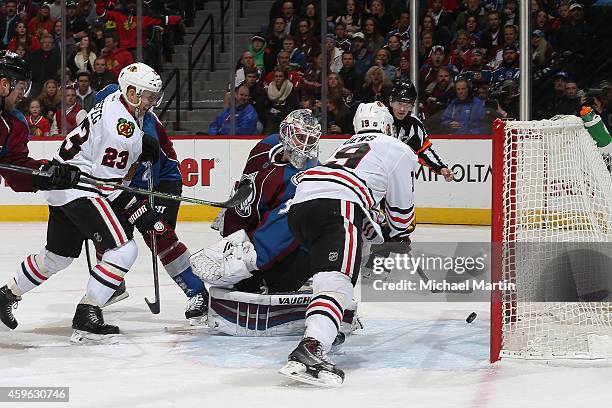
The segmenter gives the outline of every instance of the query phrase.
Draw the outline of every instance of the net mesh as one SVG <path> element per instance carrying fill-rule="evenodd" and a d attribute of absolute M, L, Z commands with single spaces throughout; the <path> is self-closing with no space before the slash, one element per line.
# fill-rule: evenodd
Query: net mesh
<path fill-rule="evenodd" d="M 502 276 L 505 281 L 515 283 L 515 289 L 502 292 L 502 356 L 525 358 L 609 358 L 612 354 L 612 309 L 608 292 L 601 288 L 611 287 L 607 279 L 612 273 L 612 266 L 604 254 L 610 252 L 612 237 L 612 179 L 600 152 L 578 117 L 572 116 L 541 121 L 519 122 L 507 122 L 505 126 L 503 207 L 504 213 L 502 263 Z M 557 301 L 561 295 L 576 301 L 566 302 Z"/>

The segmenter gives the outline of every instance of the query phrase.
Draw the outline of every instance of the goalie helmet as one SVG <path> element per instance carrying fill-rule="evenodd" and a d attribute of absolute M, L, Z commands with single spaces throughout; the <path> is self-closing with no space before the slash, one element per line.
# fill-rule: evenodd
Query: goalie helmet
<path fill-rule="evenodd" d="M 31 71 L 26 62 L 14 52 L 6 50 L 0 50 L 0 78 L 6 78 L 10 80 L 10 92 L 13 91 L 18 81 L 25 81 L 24 94 L 27 98 L 31 85 Z"/>
<path fill-rule="evenodd" d="M 119 75 L 118 80 L 119 87 L 123 95 L 127 96 L 128 88 L 133 87 L 136 92 L 136 96 L 140 99 L 144 90 L 149 91 L 156 95 L 156 100 L 154 106 L 158 106 L 161 101 L 163 96 L 162 89 L 162 80 L 158 73 L 151 67 L 143 63 L 133 63 L 122 69 Z"/>
<path fill-rule="evenodd" d="M 307 161 L 317 159 L 319 150 L 318 146 L 321 133 L 321 126 L 317 120 L 309 109 L 298 109 L 288 114 L 281 123 L 279 130 L 281 143 L 286 153 L 288 154 L 290 163 L 295 167 L 299 169 L 303 168 Z"/>
<path fill-rule="evenodd" d="M 353 122 L 355 133 L 360 133 L 368 131 L 377 132 L 381 132 L 388 135 L 393 135 L 393 118 L 386 106 L 379 101 L 371 103 L 361 103 L 358 107 L 354 117 Z"/>

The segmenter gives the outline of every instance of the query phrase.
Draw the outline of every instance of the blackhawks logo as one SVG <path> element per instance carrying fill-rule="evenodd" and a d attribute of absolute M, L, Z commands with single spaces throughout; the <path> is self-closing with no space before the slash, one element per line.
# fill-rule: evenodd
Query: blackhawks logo
<path fill-rule="evenodd" d="M 131 137 L 134 133 L 135 126 L 134 123 L 127 120 L 123 118 L 119 118 L 118 122 L 116 127 L 119 134 L 120 135 L 124 136 L 127 138 Z"/>

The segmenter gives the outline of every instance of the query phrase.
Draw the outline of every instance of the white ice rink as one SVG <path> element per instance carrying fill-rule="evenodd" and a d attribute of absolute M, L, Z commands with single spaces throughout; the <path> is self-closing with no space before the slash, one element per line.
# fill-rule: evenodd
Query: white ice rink
<path fill-rule="evenodd" d="M 433 303 L 365 303 L 359 307 L 366 328 L 349 337 L 341 352 L 331 357 L 346 373 L 345 385 L 339 389 L 321 389 L 291 382 L 276 373 L 299 338 L 238 338 L 201 334 L 171 334 L 164 328 L 184 325 L 184 295 L 160 266 L 162 311 L 157 317 L 150 313 L 142 298 L 153 296 L 150 254 L 140 239 L 141 252 L 136 267 L 125 278 L 131 297 L 105 310 L 105 318 L 110 323 L 119 325 L 124 334 L 116 345 L 81 346 L 69 344 L 74 308 L 83 294 L 88 277 L 84 256 L 40 287 L 25 295 L 14 312 L 20 326 L 14 332 L 0 332 L 0 386 L 70 386 L 70 404 L 0 403 L 4 406 L 130 407 L 266 407 L 350 408 L 363 407 L 528 407 L 612 407 L 612 362 L 589 367 L 574 363 L 545 363 L 505 361 L 492 365 L 488 363 L 489 337 L 489 304 Z M 0 233 L 2 237 L 0 286 L 9 279 L 26 255 L 39 251 L 45 241 L 45 225 L 40 223 L 0 223 Z M 488 228 L 419 226 L 414 235 L 415 241 L 489 241 Z M 217 238 L 205 223 L 181 223 L 178 229 L 179 236 L 193 252 Z M 479 317 L 471 324 L 466 324 L 465 318 L 474 309 Z"/>

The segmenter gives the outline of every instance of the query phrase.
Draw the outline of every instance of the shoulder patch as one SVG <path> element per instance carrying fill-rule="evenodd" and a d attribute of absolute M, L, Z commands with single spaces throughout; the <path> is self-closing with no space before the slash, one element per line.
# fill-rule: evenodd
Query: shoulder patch
<path fill-rule="evenodd" d="M 134 133 L 135 127 L 134 123 L 123 118 L 119 118 L 118 121 L 117 126 L 116 126 L 118 134 L 126 137 L 127 138 L 131 137 Z"/>

